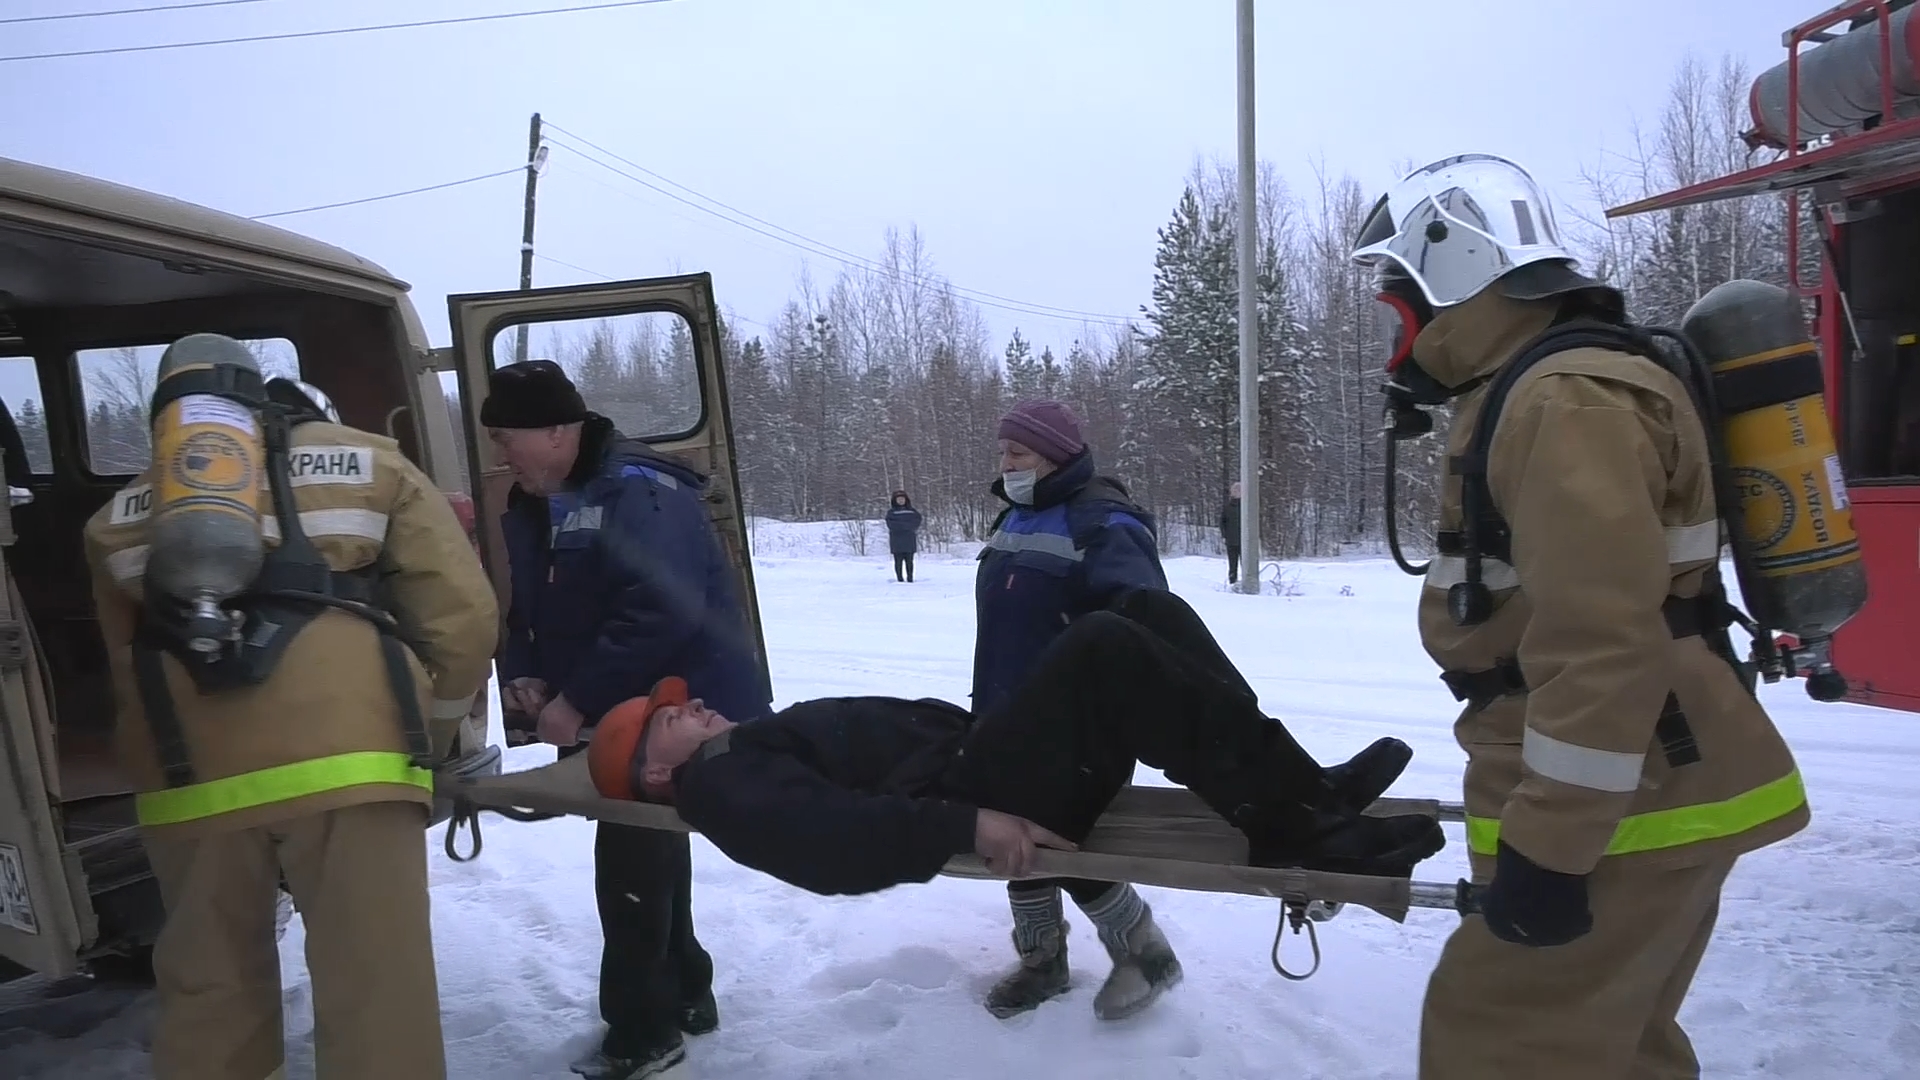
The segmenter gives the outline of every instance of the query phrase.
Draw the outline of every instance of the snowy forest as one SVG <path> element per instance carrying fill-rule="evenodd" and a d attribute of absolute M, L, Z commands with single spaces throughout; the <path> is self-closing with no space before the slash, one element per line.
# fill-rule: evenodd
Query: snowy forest
<path fill-rule="evenodd" d="M 766 327 L 731 320 L 722 338 L 744 500 L 750 514 L 794 521 L 879 517 L 893 489 L 911 491 L 936 540 L 980 539 L 1001 507 L 985 490 L 996 469 L 996 419 L 1013 403 L 1035 397 L 1059 397 L 1078 411 L 1099 464 L 1160 518 L 1163 547 L 1170 552 L 1218 549 L 1217 516 L 1238 467 L 1238 323 L 1235 174 L 1231 166 L 1197 164 L 1159 234 L 1151 296 L 1128 324 L 1088 322 L 1062 351 L 1035 347 L 1023 330 L 992 340 L 979 303 L 941 278 L 926 239 L 916 231 L 889 232 L 871 267 L 847 268 L 825 288 L 803 278 L 793 298 Z M 1257 177 L 1262 546 L 1276 558 L 1374 548 L 1382 534 L 1383 458 L 1379 385 L 1386 346 L 1369 278 L 1347 262 L 1353 238 L 1378 194 L 1321 168 L 1313 191 L 1290 191 L 1269 162 Z M 1558 192 L 1562 227 L 1588 269 L 1623 289 L 1638 320 L 1672 326 L 1695 299 L 1721 281 L 1744 276 L 1785 283 L 1787 206 L 1772 196 L 1609 221 L 1568 211 L 1570 192 Z M 1730 57 L 1715 65 L 1690 60 L 1676 72 L 1663 113 L 1622 153 L 1611 153 L 1585 175 L 1587 202 L 1607 207 L 1758 164 L 1741 139 L 1751 74 Z M 1440 439 L 1402 447 L 1401 529 L 1416 547 L 1430 531 Z M 630 348 L 622 378 L 661 386 L 671 349 Z"/>
<path fill-rule="evenodd" d="M 751 515 L 794 521 L 878 518 L 895 488 L 912 492 L 933 542 L 980 538 L 1001 507 L 986 491 L 996 467 L 996 420 L 1013 403 L 1035 397 L 1062 398 L 1078 412 L 1099 464 L 1159 517 L 1165 551 L 1218 550 L 1216 519 L 1238 465 L 1238 322 L 1235 173 L 1231 166 L 1201 162 L 1159 232 L 1150 297 L 1127 322 L 1087 321 L 1061 350 L 1034 346 L 1026 329 L 1003 341 L 990 336 L 983 308 L 1004 308 L 1003 299 L 955 288 L 940 275 L 927 240 L 914 229 L 887 232 L 881 252 L 823 285 L 803 277 L 789 303 L 765 325 L 736 317 L 725 320 L 723 350 L 745 505 Z M 1382 534 L 1383 454 L 1379 384 L 1387 349 L 1368 277 L 1347 262 L 1353 239 L 1378 194 L 1321 166 L 1311 191 L 1292 190 L 1268 162 L 1257 177 L 1262 536 L 1266 554 L 1280 558 L 1374 548 Z M 1721 281 L 1748 276 L 1785 283 L 1787 203 L 1767 196 L 1607 222 L 1568 210 L 1574 194 L 1605 207 L 1758 164 L 1738 136 L 1746 121 L 1750 72 L 1730 57 L 1714 65 L 1691 59 L 1676 72 L 1662 115 L 1588 171 L 1585 192 L 1556 191 L 1562 228 L 1589 270 L 1623 289 L 1638 320 L 1672 326 L 1693 300 Z M 614 340 L 587 324 L 573 324 L 583 340 L 562 351 L 591 404 L 647 402 L 690 423 L 700 409 L 687 383 L 691 343 L 680 333 Z M 131 354 L 102 362 L 88 379 L 97 453 L 145 463 L 142 383 L 152 365 Z M 1440 438 L 1402 448 L 1401 533 L 1417 548 L 1430 531 Z M 28 446 L 45 445 L 37 412 L 19 417 Z"/>

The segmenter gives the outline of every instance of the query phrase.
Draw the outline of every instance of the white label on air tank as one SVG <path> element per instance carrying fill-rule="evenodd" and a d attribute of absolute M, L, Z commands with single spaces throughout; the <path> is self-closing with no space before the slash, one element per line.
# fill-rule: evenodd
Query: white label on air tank
<path fill-rule="evenodd" d="M 186 395 L 180 399 L 180 425 L 215 424 L 237 429 L 250 436 L 258 434 L 251 409 L 220 397 L 204 394 Z"/>
<path fill-rule="evenodd" d="M 154 492 L 151 483 L 144 483 L 125 488 L 115 495 L 109 518 L 109 525 L 126 525 L 144 520 L 151 515 Z"/>
<path fill-rule="evenodd" d="M 1824 462 L 1831 495 L 1831 503 L 1834 508 L 1840 510 L 1849 509 L 1850 505 L 1845 477 L 1838 456 L 1830 455 L 1825 458 Z"/>
<path fill-rule="evenodd" d="M 368 447 L 308 445 L 291 447 L 288 453 L 289 475 L 294 486 L 321 485 L 368 485 L 374 482 L 374 452 Z"/>

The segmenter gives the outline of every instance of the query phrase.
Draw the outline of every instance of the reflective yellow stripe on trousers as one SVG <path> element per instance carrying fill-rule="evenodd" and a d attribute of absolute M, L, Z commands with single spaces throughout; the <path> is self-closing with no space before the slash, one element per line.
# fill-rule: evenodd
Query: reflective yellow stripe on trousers
<path fill-rule="evenodd" d="M 1807 801 L 1801 776 L 1797 771 L 1721 802 L 1665 809 L 1626 817 L 1620 822 L 1604 855 L 1613 856 L 1660 850 L 1735 836 L 1791 813 Z M 1496 856 L 1500 829 L 1499 819 L 1467 817 L 1465 824 L 1470 851 L 1487 856 Z"/>
<path fill-rule="evenodd" d="M 274 767 L 172 789 L 141 793 L 135 797 L 139 823 L 148 826 L 175 824 L 289 800 L 333 790 L 369 784 L 402 784 L 433 791 L 433 773 L 415 766 L 405 753 L 368 751 L 342 754 Z"/>

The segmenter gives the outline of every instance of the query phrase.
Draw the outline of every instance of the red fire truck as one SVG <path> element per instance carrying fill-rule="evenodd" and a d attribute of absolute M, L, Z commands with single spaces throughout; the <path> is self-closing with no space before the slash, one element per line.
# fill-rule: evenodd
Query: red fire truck
<path fill-rule="evenodd" d="M 1869 579 L 1869 600 L 1834 639 L 1834 664 L 1848 680 L 1847 700 L 1920 713 L 1920 18 L 1911 0 L 1850 0 L 1783 33 L 1787 59 L 1755 78 L 1748 97 L 1753 128 L 1743 136 L 1750 147 L 1777 155 L 1766 164 L 1608 210 L 1610 218 L 1766 193 L 1781 193 L 1789 201 L 1788 258 L 1792 289 L 1811 301 L 1826 374 L 1828 402 Z"/>

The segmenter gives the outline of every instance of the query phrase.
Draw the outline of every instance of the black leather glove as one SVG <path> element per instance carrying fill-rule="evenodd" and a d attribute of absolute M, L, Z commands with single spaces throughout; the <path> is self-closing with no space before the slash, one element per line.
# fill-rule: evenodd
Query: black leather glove
<path fill-rule="evenodd" d="M 1499 842 L 1495 875 L 1480 897 L 1480 908 L 1489 931 L 1505 942 L 1535 947 L 1566 945 L 1591 931 L 1593 922 L 1589 906 L 1586 876 L 1560 873 L 1539 866 L 1503 841 Z"/>

